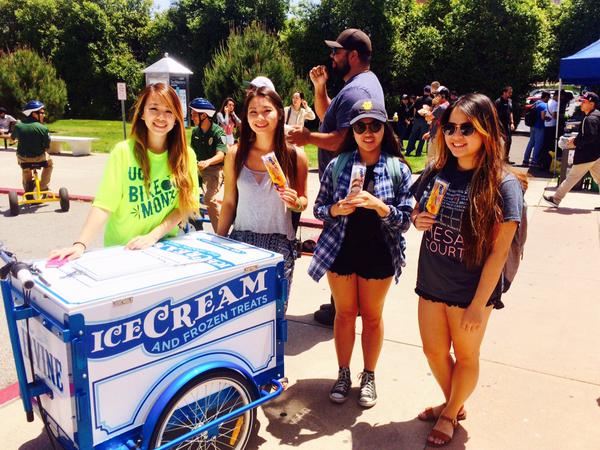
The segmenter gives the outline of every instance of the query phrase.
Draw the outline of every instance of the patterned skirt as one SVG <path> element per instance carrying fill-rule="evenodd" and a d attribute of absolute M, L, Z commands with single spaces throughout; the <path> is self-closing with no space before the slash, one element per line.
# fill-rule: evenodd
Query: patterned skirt
<path fill-rule="evenodd" d="M 285 310 L 287 310 L 288 301 L 292 283 L 294 266 L 296 257 L 295 241 L 288 239 L 284 234 L 267 234 L 257 233 L 250 231 L 243 231 L 233 230 L 229 237 L 232 239 L 274 252 L 282 254 L 284 259 L 284 275 L 288 282 L 288 296 L 285 300 Z"/>

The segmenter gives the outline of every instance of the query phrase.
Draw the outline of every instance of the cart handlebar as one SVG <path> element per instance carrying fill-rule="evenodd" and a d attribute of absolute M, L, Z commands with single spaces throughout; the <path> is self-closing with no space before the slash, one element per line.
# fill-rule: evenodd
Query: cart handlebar
<path fill-rule="evenodd" d="M 33 277 L 29 265 L 23 262 L 19 262 L 13 254 L 3 249 L 3 248 L 0 242 L 0 258 L 5 264 L 5 268 L 8 268 L 8 272 L 3 270 L 2 275 L 4 277 L 10 272 L 12 276 L 13 276 L 19 280 L 25 289 L 32 289 L 34 285 Z"/>

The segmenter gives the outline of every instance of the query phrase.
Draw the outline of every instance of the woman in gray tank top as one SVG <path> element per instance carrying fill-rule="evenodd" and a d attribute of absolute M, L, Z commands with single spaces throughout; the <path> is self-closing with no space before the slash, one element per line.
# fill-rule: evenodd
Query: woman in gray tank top
<path fill-rule="evenodd" d="M 307 207 L 306 188 L 308 164 L 305 152 L 286 146 L 284 135 L 284 110 L 282 100 L 276 92 L 266 87 L 262 87 L 248 92 L 244 105 L 239 146 L 236 150 L 230 150 L 226 156 L 224 168 L 225 190 L 217 234 L 227 236 L 233 224 L 230 238 L 282 254 L 284 258 L 285 275 L 291 288 L 295 256 L 294 240 L 295 230 L 292 221 L 292 212 L 301 212 Z M 274 185 L 262 161 L 262 156 L 274 152 L 284 172 L 287 182 L 286 188 L 278 188 Z M 287 310 L 287 298 L 285 304 Z"/>

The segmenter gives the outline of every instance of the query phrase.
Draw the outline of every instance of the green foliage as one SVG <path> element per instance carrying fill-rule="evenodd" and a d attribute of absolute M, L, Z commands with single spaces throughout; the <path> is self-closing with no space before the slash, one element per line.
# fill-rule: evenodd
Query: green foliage
<path fill-rule="evenodd" d="M 148 62 L 158 60 L 166 51 L 193 71 L 195 75 L 190 79 L 192 96 L 203 95 L 203 70 L 210 61 L 213 54 L 227 38 L 231 29 L 244 29 L 254 21 L 262 23 L 267 30 L 277 31 L 282 28 L 289 5 L 289 0 L 180 0 L 167 11 L 157 16 L 149 29 L 150 50 Z"/>
<path fill-rule="evenodd" d="M 313 66 L 329 63 L 329 50 L 324 43 L 324 39 L 335 39 L 345 28 L 359 28 L 370 36 L 373 48 L 373 55 L 371 68 L 377 75 L 386 92 L 392 85 L 392 65 L 391 50 L 396 32 L 391 18 L 398 14 L 399 0 L 323 0 L 318 4 L 308 2 L 300 3 L 295 11 L 297 16 L 289 20 L 283 33 L 283 37 L 293 61 L 297 63 L 298 73 L 305 77 Z"/>
<path fill-rule="evenodd" d="M 244 30 L 232 30 L 226 42 L 216 51 L 212 60 L 204 72 L 205 96 L 217 105 L 227 96 L 233 97 L 238 104 L 243 104 L 245 93 L 244 81 L 249 81 L 257 76 L 262 75 L 269 77 L 278 91 L 285 97 L 292 87 L 296 83 L 292 61 L 282 49 L 276 36 L 266 31 L 264 27 L 257 23 L 253 23 Z"/>
<path fill-rule="evenodd" d="M 397 72 L 401 87 L 406 91 L 421 92 L 422 86 L 436 79 L 444 85 L 459 92 L 480 91 L 495 99 L 503 86 L 509 84 L 518 92 L 524 92 L 528 85 L 543 76 L 546 63 L 545 48 L 550 38 L 548 22 L 543 10 L 539 8 L 535 0 L 431 0 L 409 11 L 409 18 L 397 22 L 399 30 L 398 39 L 394 46 L 396 52 Z"/>
<path fill-rule="evenodd" d="M 146 52 L 146 38 L 152 0 L 1 0 L 0 5 L 3 13 L 0 17 L 0 46 L 11 50 L 26 44 L 44 57 L 52 59 L 59 74 L 69 86 L 69 113 L 73 115 L 114 116 L 120 109 L 115 94 L 117 81 L 125 81 L 132 92 L 137 92 L 142 84 L 141 70 L 144 66 L 139 60 Z"/>
<path fill-rule="evenodd" d="M 54 120 L 63 114 L 67 101 L 67 91 L 65 82 L 58 77 L 55 69 L 52 64 L 41 57 L 33 51 L 28 49 L 21 49 L 0 56 L 0 103 L 13 113 L 20 112 L 27 101 L 37 99 L 46 104 L 47 120 Z"/>
<path fill-rule="evenodd" d="M 549 63 L 547 70 L 547 78 L 553 80 L 558 79 L 560 59 L 571 55 L 600 39 L 600 12 L 598 0 L 565 0 L 552 11 L 550 16 L 554 38 L 548 50 Z"/>

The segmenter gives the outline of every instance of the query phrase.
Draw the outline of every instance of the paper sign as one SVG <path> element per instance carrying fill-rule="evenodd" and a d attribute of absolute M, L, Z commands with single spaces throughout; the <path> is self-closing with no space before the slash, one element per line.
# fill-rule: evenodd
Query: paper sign
<path fill-rule="evenodd" d="M 117 82 L 117 94 L 118 100 L 126 100 L 127 96 L 126 89 L 126 83 L 119 82 L 118 84 Z"/>

